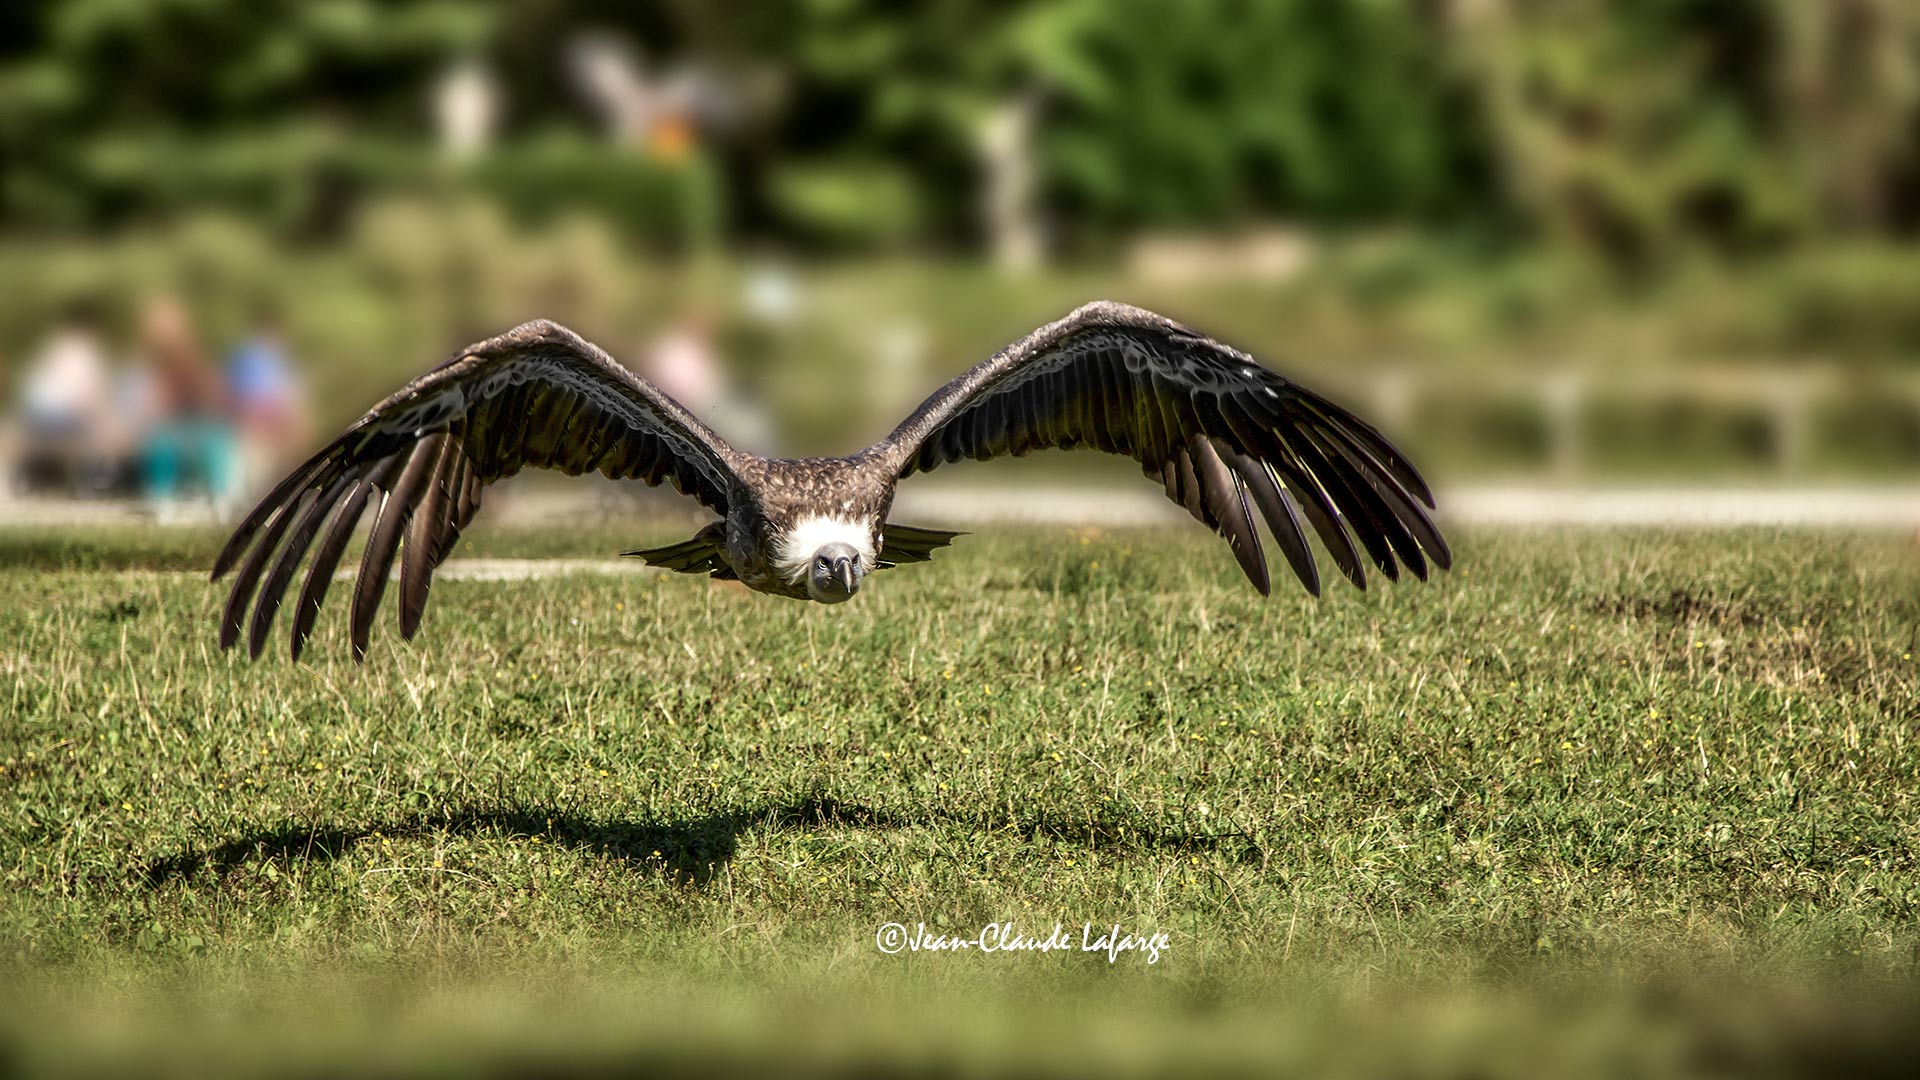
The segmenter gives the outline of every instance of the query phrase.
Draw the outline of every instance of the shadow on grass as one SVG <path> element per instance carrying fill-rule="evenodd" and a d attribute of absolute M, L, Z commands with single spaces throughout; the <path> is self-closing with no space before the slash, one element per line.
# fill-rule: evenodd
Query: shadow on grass
<path fill-rule="evenodd" d="M 414 837 L 439 834 L 467 835 L 536 836 L 546 841 L 621 859 L 696 885 L 704 884 L 735 856 L 739 834 L 760 824 L 780 829 L 829 827 L 892 828 L 901 822 L 868 808 L 813 796 L 782 805 L 695 818 L 655 822 L 597 821 L 572 814 L 531 809 L 486 810 L 464 809 L 428 815 L 410 820 L 352 828 L 287 826 L 249 834 L 205 850 L 191 850 L 158 859 L 141 872 L 150 888 L 207 871 L 222 875 L 254 862 L 322 864 L 339 858 L 369 839 Z"/>
<path fill-rule="evenodd" d="M 442 834 L 540 837 L 545 841 L 620 859 L 694 886 L 706 885 L 736 855 L 739 834 L 761 826 L 777 830 L 833 828 L 894 829 L 935 821 L 987 833 L 1008 833 L 1033 839 L 1047 838 L 1095 850 L 1234 851 L 1239 858 L 1258 857 L 1250 837 L 1244 834 L 1192 835 L 1157 830 L 1141 823 L 1103 816 L 1075 819 L 1046 814 L 994 821 L 980 814 L 929 813 L 916 818 L 816 794 L 784 803 L 695 818 L 653 822 L 597 821 L 571 814 L 531 809 L 464 809 L 365 827 L 285 826 L 249 834 L 207 849 L 192 849 L 160 858 L 139 872 L 150 889 L 207 872 L 222 876 L 252 863 L 328 863 L 365 841 Z"/>

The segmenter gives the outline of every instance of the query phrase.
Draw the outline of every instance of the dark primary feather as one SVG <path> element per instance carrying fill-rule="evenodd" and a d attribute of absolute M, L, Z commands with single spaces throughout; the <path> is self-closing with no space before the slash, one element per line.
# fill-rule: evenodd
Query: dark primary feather
<path fill-rule="evenodd" d="M 735 482 L 733 451 L 663 392 L 562 327 L 538 320 L 467 349 L 382 402 L 276 486 L 240 524 L 215 562 L 214 579 L 238 567 L 222 616 L 221 647 L 232 647 L 246 626 L 250 654 L 259 655 L 281 600 L 309 547 L 319 540 L 295 609 L 290 654 L 299 658 L 335 569 L 369 504 L 373 520 L 354 585 L 349 619 L 354 656 L 363 657 L 393 563 L 399 562 L 400 628 L 408 638 L 418 629 L 435 569 L 477 512 L 484 487 L 527 466 L 671 484 L 724 516 Z"/>
<path fill-rule="evenodd" d="M 949 462 L 1086 446 L 1134 457 L 1174 502 L 1227 540 L 1245 575 L 1264 594 L 1270 586 L 1254 518 L 1256 509 L 1292 571 L 1316 595 L 1321 582 L 1301 518 L 1313 529 L 1342 573 L 1364 589 L 1366 561 L 1393 580 L 1402 566 L 1424 580 L 1431 565 L 1450 567 L 1451 554 L 1426 511 L 1434 506 L 1431 491 L 1406 457 L 1366 422 L 1229 347 L 1139 308 L 1100 301 L 1040 329 L 960 376 L 929 398 L 880 445 L 901 477 Z"/>

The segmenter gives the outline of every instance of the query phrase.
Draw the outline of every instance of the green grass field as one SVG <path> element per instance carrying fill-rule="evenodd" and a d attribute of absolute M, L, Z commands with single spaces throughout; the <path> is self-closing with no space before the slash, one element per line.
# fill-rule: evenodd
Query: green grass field
<path fill-rule="evenodd" d="M 1057 1013 L 1101 1018 L 1096 1050 L 1140 1065 L 1199 1045 L 1152 1035 L 1214 1025 L 1203 1044 L 1229 1065 L 1274 1048 L 1234 1018 L 1272 1006 L 1501 994 L 1516 986 L 1707 985 L 1708 976 L 1836 987 L 1903 986 L 1919 965 L 1920 555 L 1887 537 L 1810 531 L 1471 531 L 1457 538 L 1457 570 L 1431 584 L 1258 598 L 1221 544 L 1195 530 L 1108 532 L 1047 529 L 968 537 L 933 564 L 886 572 L 837 610 L 774 600 L 701 579 L 643 573 L 436 584 L 421 639 L 402 644 L 387 617 L 366 666 L 346 659 L 343 588 L 336 586 L 305 664 L 289 665 L 279 633 L 260 664 L 216 650 L 210 533 L 0 532 L 0 932 L 10 983 L 9 1061 L 57 1066 L 81 1029 L 119 1032 L 88 1053 L 153 1053 L 137 1033 L 293 1031 L 333 1055 L 397 1017 L 422 1041 L 447 1030 L 454 1053 L 519 1030 L 535 1042 L 611 1014 L 602 1034 L 718 1062 L 794 1061 L 796 1040 L 767 1030 L 852 1031 L 794 1017 L 853 1013 L 864 999 L 970 1003 L 957 1043 L 1034 1067 L 1058 1063 L 994 1032 Z M 1041 935 L 1062 922 L 1077 946 L 1066 954 L 881 954 L 875 932 L 890 922 L 966 937 L 1005 919 Z M 564 537 L 483 529 L 465 554 L 603 555 L 652 537 L 614 529 Z M 1084 922 L 1169 936 L 1159 962 L 1078 951 Z"/>

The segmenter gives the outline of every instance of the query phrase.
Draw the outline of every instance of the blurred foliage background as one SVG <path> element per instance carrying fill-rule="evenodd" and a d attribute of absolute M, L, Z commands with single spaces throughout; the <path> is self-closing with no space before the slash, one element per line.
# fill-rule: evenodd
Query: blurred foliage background
<path fill-rule="evenodd" d="M 452 0 L 69 0 L 0 10 L 0 362 L 12 368 L 73 296 L 97 297 L 124 332 L 141 297 L 163 288 L 186 296 L 210 341 L 228 340 L 263 297 L 285 309 L 326 421 L 340 420 L 454 347 L 536 314 L 561 319 L 627 357 L 679 311 L 715 311 L 732 376 L 775 413 L 783 446 L 846 449 L 851 408 L 869 433 L 936 379 L 1095 294 L 1154 305 L 1381 411 L 1388 426 L 1458 475 L 1895 475 L 1920 457 L 1920 251 L 1920 9 L 1904 0 L 1069 0 L 802 0 L 760 5 Z M 767 279 L 796 299 L 755 306 Z"/>
<path fill-rule="evenodd" d="M 921 239 L 966 247 L 979 241 L 974 205 L 977 129 L 1008 99 L 1034 97 L 1035 177 L 1069 247 L 1089 251 L 1145 226 L 1228 226 L 1263 217 L 1343 224 L 1426 222 L 1562 241 L 1625 263 L 1697 244 L 1725 251 L 1771 250 L 1831 234 L 1910 236 L 1919 223 L 1920 12 L 1896 0 L 1576 0 L 1548 3 L 1519 0 L 953 0 L 906 7 L 864 0 L 817 0 L 746 6 L 564 2 L 488 5 L 459 0 L 69 1 L 8 5 L 0 86 L 7 225 L 32 230 L 104 228 L 202 208 L 244 212 L 286 239 L 337 238 L 369 194 L 449 182 L 489 193 L 525 221 L 568 207 L 603 214 L 635 236 L 662 242 L 729 234 L 857 248 Z M 671 168 L 580 137 L 584 117 L 564 69 L 570 41 L 590 31 L 618 33 L 645 58 L 687 58 L 735 87 L 736 137 Z M 484 60 L 508 104 L 499 139 L 455 178 L 432 151 L 427 101 L 448 65 Z M 686 199 L 677 170 L 720 185 L 698 228 L 647 205 Z"/>

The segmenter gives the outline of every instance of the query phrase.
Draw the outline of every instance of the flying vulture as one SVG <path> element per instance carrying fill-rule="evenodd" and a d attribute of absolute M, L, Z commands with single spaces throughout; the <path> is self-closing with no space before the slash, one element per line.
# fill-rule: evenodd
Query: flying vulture
<path fill-rule="evenodd" d="M 351 648 L 361 660 L 396 556 L 399 563 L 399 626 L 409 640 L 419 628 L 433 572 L 474 517 L 486 487 L 528 466 L 672 485 L 719 516 L 684 543 L 629 553 L 665 569 L 737 580 L 762 593 L 828 603 L 847 601 L 873 571 L 920 561 L 961 534 L 888 522 L 898 480 L 949 462 L 1085 446 L 1134 458 L 1174 502 L 1224 538 L 1253 586 L 1266 595 L 1271 583 L 1253 518 L 1256 508 L 1294 575 L 1316 596 L 1321 582 L 1306 536 L 1310 527 L 1345 577 L 1364 589 L 1367 562 L 1393 580 L 1403 565 L 1419 579 L 1450 564 L 1450 551 L 1426 512 L 1434 499 L 1416 469 L 1373 426 L 1232 348 L 1144 309 L 1097 301 L 1035 331 L 938 389 L 882 441 L 845 458 L 774 459 L 736 450 L 666 394 L 563 326 L 535 320 L 463 351 L 383 401 L 277 485 L 239 525 L 212 567 L 214 580 L 237 569 L 219 626 L 223 649 L 245 636 L 255 658 L 308 548 L 314 548 L 292 615 L 291 654 L 298 660 L 350 537 L 369 508 L 373 519 L 350 597 Z"/>

